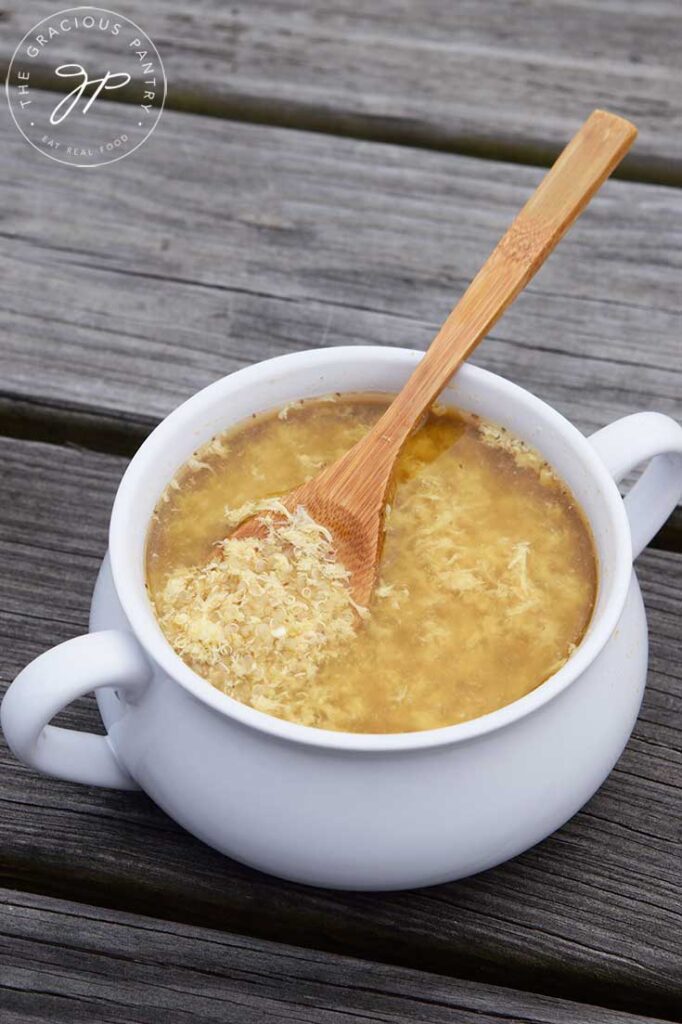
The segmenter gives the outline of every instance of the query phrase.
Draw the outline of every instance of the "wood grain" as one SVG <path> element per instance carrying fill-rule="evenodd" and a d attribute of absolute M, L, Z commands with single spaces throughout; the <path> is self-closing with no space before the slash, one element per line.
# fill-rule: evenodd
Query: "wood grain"
<path fill-rule="evenodd" d="M 19 401 L 41 416 L 58 409 L 146 429 L 196 389 L 241 366 L 277 354 L 318 346 L 367 343 L 424 347 L 543 174 L 539 170 L 410 149 L 237 124 L 168 112 L 151 140 L 129 159 L 85 173 L 53 163 L 32 150 L 5 119 L 0 150 L 0 391 L 6 402 Z M 609 181 L 533 283 L 487 339 L 474 361 L 505 375 L 552 403 L 584 430 L 594 430 L 620 415 L 650 407 L 682 418 L 682 297 L 679 286 L 682 191 Z"/>
<path fill-rule="evenodd" d="M 453 979 L 210 930 L 0 889 L 0 1008 L 3 1024 L 72 1022 L 76 1020 L 146 1024 L 202 1024 L 213 1020 L 222 1024 L 272 1024 L 297 1021 L 313 1024 L 342 1024 L 349 1021 L 380 1021 L 389 1024 L 463 1024 L 474 1019 L 479 1024 L 513 1020 L 521 1024 L 642 1024 L 649 1018 Z"/>
<path fill-rule="evenodd" d="M 682 638 L 679 631 L 682 556 L 649 551 L 638 561 L 651 628 L 651 671 L 644 705 L 633 737 L 615 771 L 583 811 L 549 840 L 508 864 L 466 881 L 421 891 L 383 895 L 324 892 L 280 882 L 221 857 L 179 829 L 143 795 L 92 789 L 45 778 L 18 764 L 3 745 L 0 750 L 0 881 L 6 886 L 363 957 L 639 1012 L 676 1017 L 682 996 L 682 950 L 679 900 L 680 854 L 679 806 L 682 789 Z M 66 447 L 0 439 L 0 535 L 0 677 L 5 684 L 30 659 L 46 648 L 86 629 L 90 593 L 105 545 L 108 512 L 125 459 Z M 71 707 L 61 718 L 64 724 L 91 729 L 98 723 L 92 697 Z"/>
<path fill-rule="evenodd" d="M 228 5 L 216 0 L 201 0 L 190 5 L 174 0 L 121 0 L 116 9 L 138 21 L 156 42 L 167 70 L 169 105 L 230 117 L 431 147 L 481 153 L 497 158 L 549 162 L 596 105 L 630 116 L 640 127 L 641 139 L 625 166 L 626 172 L 677 184 L 682 180 L 682 86 L 679 63 L 682 11 L 677 0 L 659 0 L 636 4 L 628 0 L 549 0 L 539 3 L 529 0 L 423 0 L 418 5 L 391 0 L 361 6 L 350 0 L 278 0 Z M 37 20 L 56 11 L 52 0 L 14 0 L 6 10 L 1 51 L 5 64 L 22 36 Z M 103 37 L 102 60 L 111 56 L 110 39 Z M 40 62 L 32 64 L 34 79 L 39 75 Z M 62 52 L 54 41 L 50 53 Z"/>

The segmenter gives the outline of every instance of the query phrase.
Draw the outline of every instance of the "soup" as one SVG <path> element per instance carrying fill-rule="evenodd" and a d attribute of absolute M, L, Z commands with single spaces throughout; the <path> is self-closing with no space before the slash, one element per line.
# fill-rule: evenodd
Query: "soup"
<path fill-rule="evenodd" d="M 294 403 L 279 411 L 253 418 L 202 447 L 179 471 L 158 502 L 149 531 L 146 557 L 147 587 L 163 632 L 181 657 L 209 683 L 238 700 L 273 715 L 310 726 L 361 733 L 394 733 L 436 728 L 469 720 L 500 708 L 533 690 L 565 664 L 587 629 L 597 594 L 597 566 L 591 532 L 571 492 L 539 454 L 503 429 L 474 415 L 436 407 L 406 444 L 398 460 L 394 492 L 387 511 L 379 579 L 368 610 L 354 607 L 343 569 L 334 560 L 332 544 L 301 509 L 285 525 L 289 532 L 246 549 L 246 541 L 226 540 L 235 523 L 249 511 L 271 504 L 345 452 L 371 428 L 388 404 L 387 396 L 337 396 Z M 270 558 L 284 575 L 269 577 Z"/>

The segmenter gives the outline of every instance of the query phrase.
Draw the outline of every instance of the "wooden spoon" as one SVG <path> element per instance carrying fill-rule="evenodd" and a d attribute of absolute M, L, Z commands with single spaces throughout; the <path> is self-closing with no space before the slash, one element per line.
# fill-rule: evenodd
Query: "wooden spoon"
<path fill-rule="evenodd" d="M 391 484 L 395 461 L 403 445 L 449 380 L 538 270 L 552 250 L 632 145 L 637 133 L 635 127 L 625 119 L 597 109 L 589 117 L 558 158 L 453 309 L 400 393 L 368 434 L 339 459 L 281 500 L 289 511 L 303 505 L 315 521 L 332 531 L 338 560 L 351 572 L 350 586 L 354 598 L 360 605 L 368 604 L 376 580 L 384 532 L 384 511 Z M 233 537 L 262 536 L 267 527 L 258 516 L 239 525 Z"/>

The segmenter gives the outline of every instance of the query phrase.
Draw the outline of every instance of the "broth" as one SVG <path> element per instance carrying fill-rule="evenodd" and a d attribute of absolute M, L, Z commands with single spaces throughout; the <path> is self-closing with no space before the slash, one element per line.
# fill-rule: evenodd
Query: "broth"
<path fill-rule="evenodd" d="M 540 685 L 566 661 L 588 627 L 596 597 L 597 564 L 590 530 L 571 493 L 539 454 L 497 426 L 467 413 L 436 408 L 406 444 L 398 461 L 395 490 L 388 513 L 379 582 L 368 613 L 335 647 L 322 651 L 306 672 L 288 674 L 284 641 L 276 684 L 237 676 L 223 663 L 183 649 L 177 615 L 178 599 L 187 602 L 189 574 L 220 556 L 216 547 L 228 534 L 226 511 L 251 501 L 283 495 L 341 455 L 373 426 L 388 402 L 387 396 L 336 396 L 329 400 L 311 399 L 250 420 L 206 444 L 177 474 L 157 505 L 149 531 L 146 568 L 149 594 L 166 637 L 193 669 L 222 691 L 263 711 L 303 724 L 353 732 L 391 733 L 435 728 L 469 720 L 512 702 Z"/>

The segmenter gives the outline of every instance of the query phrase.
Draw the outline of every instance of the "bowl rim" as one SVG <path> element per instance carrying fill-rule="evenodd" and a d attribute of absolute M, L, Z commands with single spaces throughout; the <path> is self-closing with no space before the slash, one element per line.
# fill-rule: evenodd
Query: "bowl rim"
<path fill-rule="evenodd" d="M 502 729 L 534 713 L 558 697 L 581 676 L 603 649 L 616 627 L 624 606 L 632 572 L 632 546 L 626 510 L 614 480 L 587 438 L 552 406 L 505 378 L 467 362 L 456 375 L 478 386 L 498 388 L 510 400 L 524 403 L 562 434 L 596 484 L 609 514 L 616 545 L 616 560 L 608 599 L 601 611 L 595 611 L 588 633 L 572 656 L 555 674 L 526 695 L 494 711 L 462 723 L 421 731 L 397 733 L 356 733 L 328 730 L 287 721 L 257 710 L 218 690 L 196 673 L 175 652 L 158 625 L 143 582 L 139 586 L 130 555 L 129 527 L 142 517 L 133 515 L 148 466 L 178 430 L 186 430 L 212 399 L 252 387 L 281 369 L 317 371 L 340 359 L 404 364 L 408 373 L 424 353 L 417 350 L 377 346 L 340 346 L 289 353 L 256 363 L 221 378 L 191 396 L 161 421 L 139 448 L 124 473 L 115 498 L 109 532 L 110 561 L 115 590 L 131 630 L 149 658 L 195 699 L 240 725 L 280 740 L 319 749 L 375 754 L 428 749 L 469 741 Z"/>

